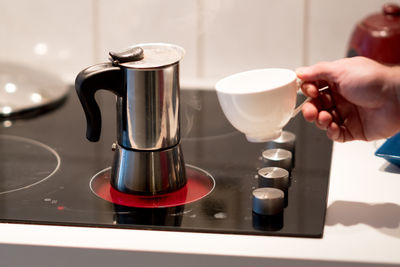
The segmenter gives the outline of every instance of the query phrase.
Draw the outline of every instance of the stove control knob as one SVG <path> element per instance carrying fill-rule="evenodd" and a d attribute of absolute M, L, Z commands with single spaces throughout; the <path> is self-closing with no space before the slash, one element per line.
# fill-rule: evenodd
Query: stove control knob
<path fill-rule="evenodd" d="M 278 214 L 282 212 L 284 208 L 284 193 L 282 190 L 275 188 L 265 187 L 263 188 L 259 188 L 254 190 L 252 194 L 253 196 L 252 200 L 253 212 L 263 215 L 274 215 Z"/>
<path fill-rule="evenodd" d="M 268 149 L 276 148 L 280 148 L 288 150 L 292 152 L 293 154 L 295 147 L 296 135 L 291 132 L 287 131 L 283 131 L 281 135 L 281 136 L 274 140 L 267 142 L 266 147 Z"/>
<path fill-rule="evenodd" d="M 285 169 L 277 167 L 264 167 L 266 168 L 261 168 L 258 172 L 258 186 L 261 187 L 271 187 L 280 189 L 284 191 L 288 190 L 289 184 L 289 172 Z"/>
<path fill-rule="evenodd" d="M 263 152 L 262 155 L 263 160 L 266 167 L 279 167 L 285 169 L 290 172 L 292 168 L 292 153 L 289 151 L 285 149 L 276 148 L 274 149 L 268 149 Z"/>

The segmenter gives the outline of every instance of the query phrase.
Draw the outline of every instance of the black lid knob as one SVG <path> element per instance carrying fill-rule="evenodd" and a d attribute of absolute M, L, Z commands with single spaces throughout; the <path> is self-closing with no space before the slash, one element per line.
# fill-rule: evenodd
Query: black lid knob
<path fill-rule="evenodd" d="M 133 47 L 126 50 L 119 52 L 109 52 L 109 54 L 111 58 L 110 59 L 113 63 L 113 65 L 117 65 L 120 63 L 122 63 L 136 61 L 142 60 L 144 56 L 144 52 L 142 48 L 140 47 Z"/>

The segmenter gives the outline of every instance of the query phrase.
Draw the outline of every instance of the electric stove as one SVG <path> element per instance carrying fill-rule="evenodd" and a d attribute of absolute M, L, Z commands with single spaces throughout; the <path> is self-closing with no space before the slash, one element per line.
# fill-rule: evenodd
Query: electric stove
<path fill-rule="evenodd" d="M 109 168 L 112 158 L 112 145 L 116 140 L 115 111 L 115 102 L 108 92 L 99 92 L 97 98 L 103 114 L 102 136 L 99 142 L 91 143 L 85 139 L 86 121 L 73 89 L 63 104 L 56 109 L 26 120 L 2 121 L 0 131 L 0 222 L 13 223 L 158 230 L 259 235 L 272 235 L 306 237 L 321 237 L 323 233 L 326 209 L 332 145 L 323 131 L 304 121 L 301 115 L 291 120 L 284 130 L 294 134 L 296 140 L 292 153 L 289 183 L 285 191 L 284 208 L 280 213 L 273 215 L 262 215 L 253 211 L 252 192 L 259 187 L 259 170 L 266 166 L 265 153 L 272 143 L 249 143 L 243 135 L 235 130 L 225 118 L 220 108 L 215 92 L 211 90 L 181 90 L 181 144 L 188 175 L 188 183 L 182 190 L 171 195 L 122 197 L 109 186 Z"/>

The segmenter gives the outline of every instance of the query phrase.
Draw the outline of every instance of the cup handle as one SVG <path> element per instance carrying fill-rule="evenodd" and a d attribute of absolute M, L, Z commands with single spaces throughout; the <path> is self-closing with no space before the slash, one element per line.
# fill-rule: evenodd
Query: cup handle
<path fill-rule="evenodd" d="M 295 108 L 292 114 L 291 118 L 293 118 L 300 112 L 303 105 L 308 102 L 312 99 L 311 97 L 307 97 L 299 106 Z M 302 86 L 303 81 L 299 79 L 297 79 L 297 85 L 300 91 L 301 84 Z M 320 92 L 329 89 L 329 86 L 324 86 L 326 87 L 320 88 L 317 90 Z"/>
<path fill-rule="evenodd" d="M 311 100 L 311 97 L 307 97 L 299 106 L 294 109 L 292 114 L 291 118 L 293 118 L 300 112 L 303 105 Z M 301 79 L 297 78 L 296 82 L 298 90 L 299 91 L 301 92 L 300 88 L 303 83 L 303 81 Z"/>
<path fill-rule="evenodd" d="M 299 106 L 295 108 L 292 114 L 291 118 L 293 118 L 300 112 L 303 105 L 311 100 L 311 97 L 307 97 Z"/>

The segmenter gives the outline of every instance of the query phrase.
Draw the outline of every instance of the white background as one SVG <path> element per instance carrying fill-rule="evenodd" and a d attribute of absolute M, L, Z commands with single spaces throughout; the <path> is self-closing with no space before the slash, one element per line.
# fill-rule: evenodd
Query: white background
<path fill-rule="evenodd" d="M 380 11 L 383 4 L 387 2 L 382 0 L 206 0 L 57 0 L 0 0 L 0 61 L 17 61 L 56 72 L 72 83 L 77 73 L 87 66 L 107 60 L 109 51 L 122 49 L 134 44 L 146 42 L 167 42 L 181 45 L 187 52 L 181 66 L 181 79 L 183 86 L 204 84 L 212 87 L 217 79 L 239 71 L 265 67 L 284 67 L 293 69 L 323 60 L 333 60 L 345 56 L 349 39 L 356 23 L 369 14 Z"/>

